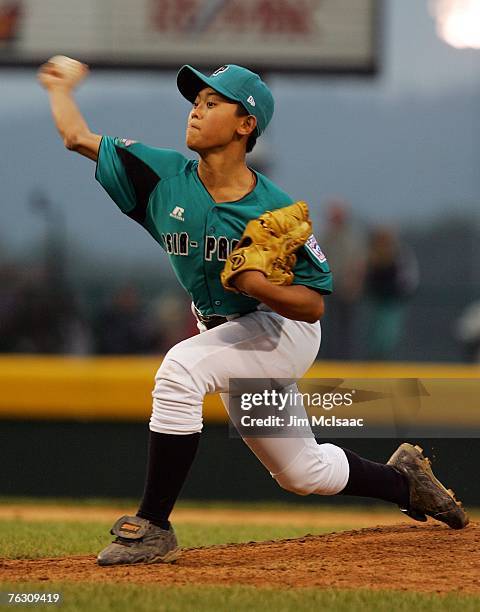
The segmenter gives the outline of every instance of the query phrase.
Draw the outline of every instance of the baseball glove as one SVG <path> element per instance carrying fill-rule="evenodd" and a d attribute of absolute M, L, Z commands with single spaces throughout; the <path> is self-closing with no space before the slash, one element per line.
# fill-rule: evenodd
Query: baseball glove
<path fill-rule="evenodd" d="M 308 205 L 302 200 L 288 206 L 264 213 L 259 218 L 249 221 L 237 246 L 231 253 L 228 258 L 221 274 L 221 281 L 225 289 L 239 293 L 233 283 L 234 278 L 243 271 L 261 271 L 271 283 L 278 285 L 289 285 L 293 282 L 294 276 L 292 270 L 296 263 L 296 256 L 294 252 L 303 245 L 312 233 L 312 225 L 309 215 Z"/>

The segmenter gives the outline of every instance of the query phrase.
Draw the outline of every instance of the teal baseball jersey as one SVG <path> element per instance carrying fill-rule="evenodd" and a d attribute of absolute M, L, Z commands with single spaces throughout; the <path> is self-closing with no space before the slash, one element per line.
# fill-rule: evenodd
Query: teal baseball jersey
<path fill-rule="evenodd" d="M 134 141 L 104 136 L 101 142 L 96 170 L 96 178 L 121 210 L 144 227 L 166 252 L 180 283 L 189 294 L 197 310 L 205 316 L 242 314 L 253 311 L 258 306 L 258 301 L 246 296 L 227 291 L 221 285 L 220 274 L 228 256 L 240 239 L 248 221 L 259 216 L 266 211 L 286 206 L 294 200 L 262 174 L 256 172 L 257 182 L 255 188 L 243 198 L 234 202 L 216 203 L 198 176 L 198 161 L 189 159 L 176 151 L 151 147 Z M 294 283 L 307 286 L 326 294 L 332 292 L 332 276 L 326 259 L 313 235 L 298 252 Z"/>

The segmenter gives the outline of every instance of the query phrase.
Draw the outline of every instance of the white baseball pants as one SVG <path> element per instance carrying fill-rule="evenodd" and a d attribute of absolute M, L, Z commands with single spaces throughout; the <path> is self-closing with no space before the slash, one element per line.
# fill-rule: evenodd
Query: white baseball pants
<path fill-rule="evenodd" d="M 203 402 L 205 394 L 219 392 L 228 412 L 228 390 L 229 378 L 301 378 L 314 361 L 320 345 L 321 331 L 319 322 L 312 324 L 287 319 L 265 308 L 242 316 L 179 343 L 167 353 L 156 375 L 150 429 L 159 433 L 182 435 L 201 432 Z M 281 487 L 300 495 L 316 494 L 333 495 L 343 490 L 348 481 L 349 467 L 345 452 L 339 447 L 329 443 L 317 444 L 312 432 L 306 437 L 292 437 L 290 428 L 288 437 L 246 437 L 243 439 Z"/>

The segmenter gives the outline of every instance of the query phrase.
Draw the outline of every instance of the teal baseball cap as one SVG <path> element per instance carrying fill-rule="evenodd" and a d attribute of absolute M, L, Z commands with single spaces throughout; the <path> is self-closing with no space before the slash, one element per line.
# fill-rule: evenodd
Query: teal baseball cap
<path fill-rule="evenodd" d="M 177 74 L 177 85 L 180 92 L 186 99 L 193 103 L 199 92 L 206 87 L 210 87 L 225 97 L 243 105 L 247 112 L 257 118 L 257 135 L 262 134 L 271 120 L 274 110 L 274 100 L 270 90 L 257 74 L 241 66 L 229 64 L 216 69 L 209 77 L 188 65 L 183 66 Z"/>

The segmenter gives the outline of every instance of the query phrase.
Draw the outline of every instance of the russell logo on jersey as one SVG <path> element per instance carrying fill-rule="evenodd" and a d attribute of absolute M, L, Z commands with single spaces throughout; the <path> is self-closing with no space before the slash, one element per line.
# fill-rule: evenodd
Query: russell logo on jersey
<path fill-rule="evenodd" d="M 169 216 L 175 219 L 183 222 L 185 220 L 184 217 L 184 208 L 183 208 L 179 206 L 175 206 L 175 207 L 172 211 Z"/>

